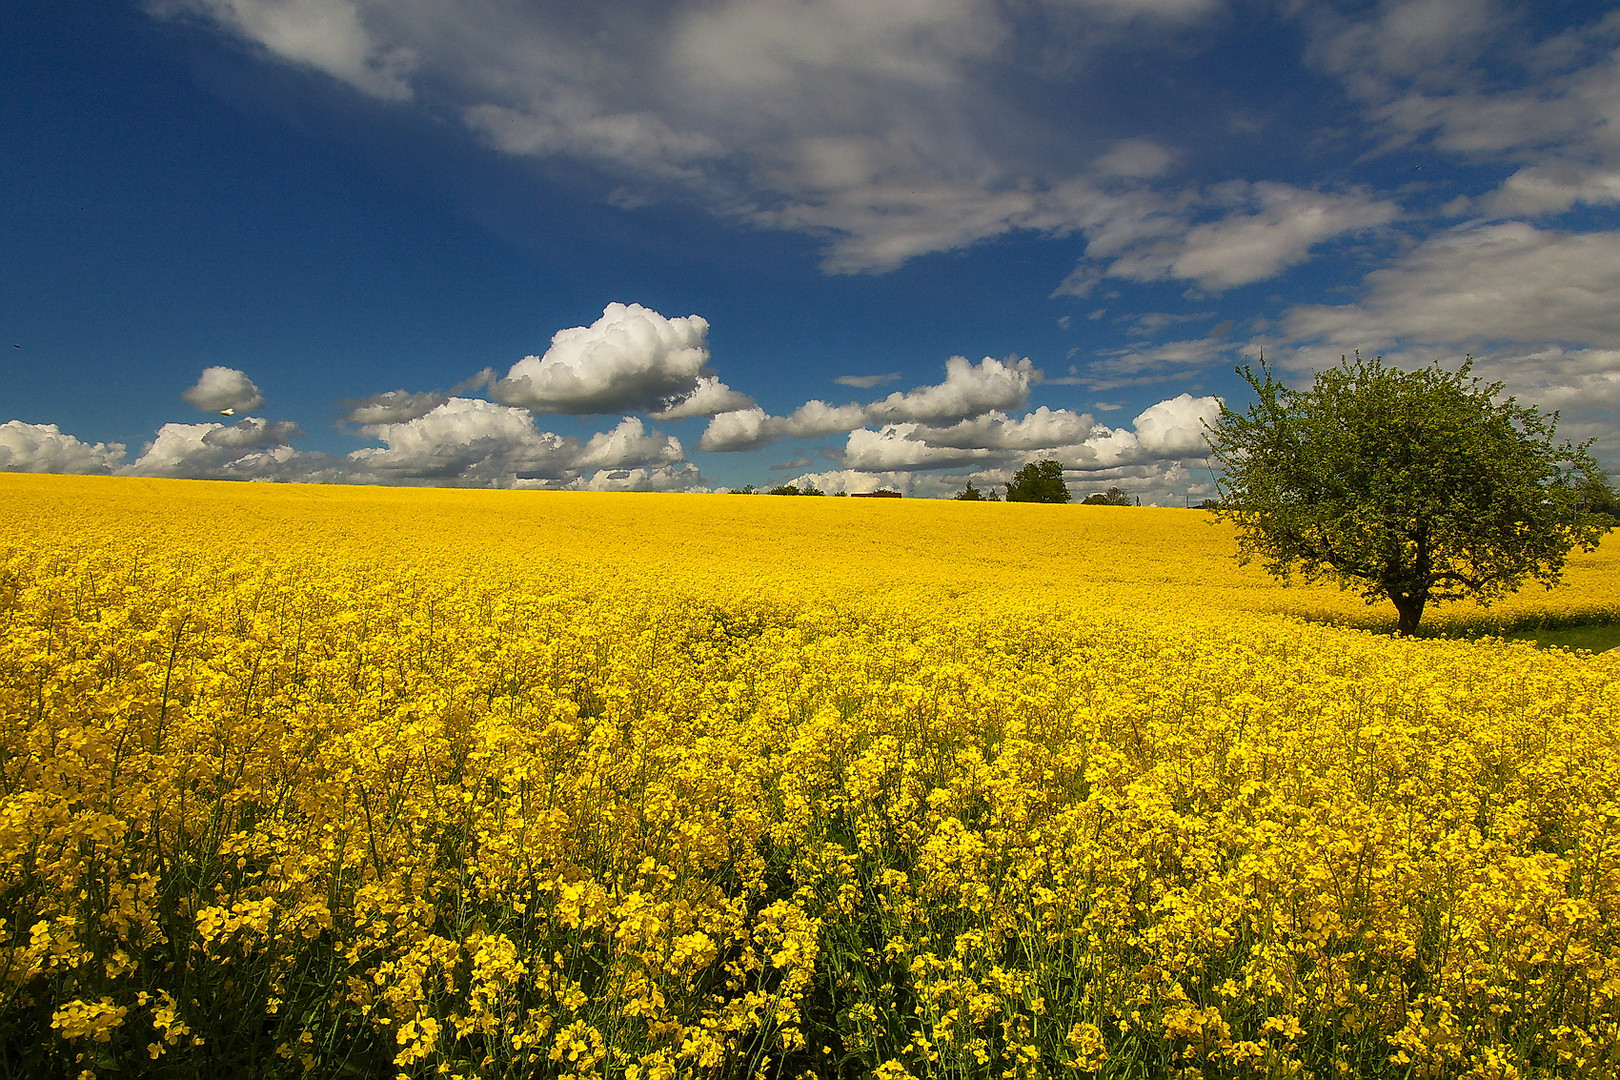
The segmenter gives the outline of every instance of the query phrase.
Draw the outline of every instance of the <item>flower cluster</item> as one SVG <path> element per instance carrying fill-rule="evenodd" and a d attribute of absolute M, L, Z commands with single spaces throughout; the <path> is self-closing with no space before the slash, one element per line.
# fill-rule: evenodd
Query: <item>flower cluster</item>
<path fill-rule="evenodd" d="M 162 1066 L 178 1074 L 375 1075 L 488 1077 L 1061 1076 L 1609 1076 L 1620 1062 L 1620 660 L 1483 639 L 1392 639 L 1320 620 L 1336 593 L 1277 589 L 1224 562 L 1225 535 L 1194 512 L 796 500 L 277 488 L 6 476 L 3 494 L 28 511 L 0 523 L 0 1045 L 11 1071 L 73 1076 Z M 1571 567 L 1572 589 L 1536 600 L 1553 616 L 1598 608 L 1620 579 L 1605 550 Z M 1063 529 L 1114 545 L 1085 547 L 1057 574 Z"/>

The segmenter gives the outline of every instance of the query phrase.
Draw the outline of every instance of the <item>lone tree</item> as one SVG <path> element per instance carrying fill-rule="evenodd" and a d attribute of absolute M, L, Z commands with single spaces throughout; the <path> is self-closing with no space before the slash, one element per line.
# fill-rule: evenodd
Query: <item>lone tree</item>
<path fill-rule="evenodd" d="M 1092 494 L 1082 501 L 1082 505 L 1131 506 L 1133 499 L 1122 490 L 1116 487 L 1111 487 L 1105 492 Z"/>
<path fill-rule="evenodd" d="M 1057 460 L 1047 459 L 1037 462 L 1030 462 L 1021 467 L 1007 485 L 1006 501 L 1014 502 L 1068 503 L 1071 495 L 1063 479 L 1063 468 Z"/>
<path fill-rule="evenodd" d="M 1310 390 L 1294 391 L 1277 382 L 1262 357 L 1258 373 L 1247 364 L 1237 369 L 1258 397 L 1246 414 L 1223 408 L 1206 437 L 1225 473 L 1216 514 L 1237 524 L 1241 561 L 1259 557 L 1271 573 L 1285 579 L 1296 569 L 1307 580 L 1326 578 L 1359 590 L 1370 604 L 1387 597 L 1397 608 L 1399 634 L 1415 633 L 1427 604 L 1469 596 L 1487 603 L 1531 579 L 1554 586 L 1572 549 L 1592 550 L 1612 523 L 1584 509 L 1581 491 L 1602 475 L 1584 444 L 1554 443 L 1558 416 L 1499 397 L 1503 383 L 1484 384 L 1471 374 L 1471 358 L 1455 373 L 1437 366 L 1406 372 L 1358 355 L 1318 374 Z"/>

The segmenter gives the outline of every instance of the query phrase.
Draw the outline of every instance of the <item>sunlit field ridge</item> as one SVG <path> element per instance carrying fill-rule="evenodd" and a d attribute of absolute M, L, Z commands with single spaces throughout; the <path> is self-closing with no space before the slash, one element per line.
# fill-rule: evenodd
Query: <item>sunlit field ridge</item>
<path fill-rule="evenodd" d="M 1390 612 L 1329 588 L 1285 588 L 1231 559 L 1231 533 L 1199 511 L 874 500 L 301 487 L 0 475 L 0 1075 L 939 1077 L 1613 1076 L 1620 1067 L 1620 658 L 1477 637 L 1494 629 L 1620 618 L 1616 542 L 1572 559 L 1564 588 L 1434 612 L 1435 639 L 1389 639 Z"/>

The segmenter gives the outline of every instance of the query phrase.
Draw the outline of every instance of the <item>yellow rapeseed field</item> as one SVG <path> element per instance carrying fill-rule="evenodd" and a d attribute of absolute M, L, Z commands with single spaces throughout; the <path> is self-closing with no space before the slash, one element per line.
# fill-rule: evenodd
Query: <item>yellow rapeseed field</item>
<path fill-rule="evenodd" d="M 1433 613 L 1436 638 L 1390 639 L 1393 614 L 1330 588 L 1283 588 L 1231 560 L 1232 534 L 1198 511 L 871 500 L 302 487 L 0 475 L 0 1076 L 678 1077 L 1610 1077 L 1620 1074 L 1620 655 L 1541 651 L 1479 632 L 1620 615 L 1618 543 L 1572 558 L 1565 588 Z"/>

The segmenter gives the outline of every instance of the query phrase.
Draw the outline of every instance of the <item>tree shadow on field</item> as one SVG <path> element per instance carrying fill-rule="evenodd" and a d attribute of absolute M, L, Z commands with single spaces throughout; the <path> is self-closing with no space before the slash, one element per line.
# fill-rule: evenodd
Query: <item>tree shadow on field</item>
<path fill-rule="evenodd" d="M 1434 613 L 1423 622 L 1415 636 L 1421 639 L 1468 640 L 1498 638 L 1510 641 L 1528 641 L 1540 648 L 1558 648 L 1599 652 L 1620 648 L 1620 605 L 1589 605 L 1556 612 L 1497 613 L 1485 610 Z M 1290 613 L 1310 623 L 1392 635 L 1397 619 L 1373 608 L 1366 613 L 1348 614 L 1342 611 L 1298 611 Z"/>

